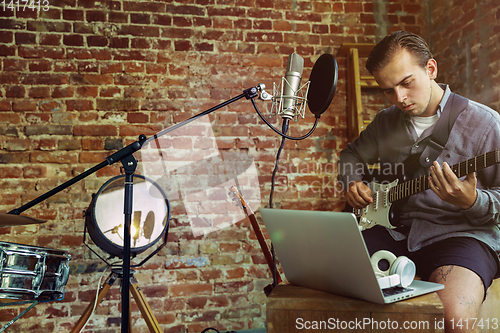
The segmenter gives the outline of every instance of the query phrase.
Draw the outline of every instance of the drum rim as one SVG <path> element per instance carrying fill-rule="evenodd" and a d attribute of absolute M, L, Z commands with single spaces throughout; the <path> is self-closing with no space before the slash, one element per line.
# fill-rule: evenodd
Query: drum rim
<path fill-rule="evenodd" d="M 1 249 L 1 244 L 5 244 L 12 245 L 19 247 L 23 247 L 28 248 L 42 250 L 47 250 L 57 252 L 59 252 L 59 254 L 69 254 L 69 251 L 45 247 L 36 246 L 10 242 L 0 241 L 0 247 Z"/>
<path fill-rule="evenodd" d="M 123 174 L 113 177 L 104 183 L 93 197 L 88 209 L 91 213 L 87 214 L 86 223 L 90 236 L 96 245 L 109 254 L 114 255 L 120 258 L 123 258 L 123 245 L 118 245 L 105 236 L 102 231 L 97 225 L 97 220 L 95 214 L 95 204 L 99 196 L 109 184 L 121 178 L 125 178 L 127 176 Z M 130 250 L 131 255 L 136 255 L 143 252 L 155 244 L 164 236 L 168 229 L 170 221 L 171 212 L 169 200 L 164 190 L 155 182 L 151 179 L 143 175 L 133 174 L 133 179 L 138 178 L 149 182 L 156 187 L 164 198 L 164 201 L 167 208 L 167 221 L 161 233 L 152 241 L 148 244 L 140 247 L 131 247 Z M 99 245 L 95 238 L 93 238 L 98 236 L 103 239 L 107 245 L 105 249 Z M 99 235 L 93 235 L 91 229 L 96 231 Z M 113 250 L 113 253 L 107 250 L 110 246 Z M 90 217 L 93 223 L 87 222 Z M 93 224 L 92 228 L 90 228 L 90 224 Z"/>

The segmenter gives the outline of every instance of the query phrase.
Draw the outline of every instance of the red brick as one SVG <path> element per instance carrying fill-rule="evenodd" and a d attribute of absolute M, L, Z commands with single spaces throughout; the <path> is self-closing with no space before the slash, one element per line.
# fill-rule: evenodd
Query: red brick
<path fill-rule="evenodd" d="M 194 295 L 211 295 L 213 292 L 213 286 L 210 284 L 171 284 L 170 287 L 170 295 L 173 297 L 182 297 Z"/>
<path fill-rule="evenodd" d="M 139 102 L 136 100 L 127 99 L 129 100 L 119 99 L 97 99 L 97 104 L 96 109 L 104 111 L 134 111 L 139 109 Z"/>
<path fill-rule="evenodd" d="M 123 71 L 123 64 L 121 63 L 103 63 L 105 64 L 101 64 L 101 74 L 120 73 L 124 72 Z"/>
<path fill-rule="evenodd" d="M 200 17 L 193 17 L 193 25 L 197 27 L 201 26 L 206 27 L 211 27 L 212 25 L 212 21 L 210 18 Z M 241 25 L 237 24 L 236 22 L 239 22 L 239 20 L 236 20 L 238 21 L 234 22 L 234 27 L 237 28 L 242 28 Z M 245 20 L 249 25 L 246 27 L 250 26 L 251 28 L 251 21 L 249 20 Z"/>
<path fill-rule="evenodd" d="M 0 45 L 0 56 L 15 56 L 16 54 L 16 46 Z"/>
<path fill-rule="evenodd" d="M 26 10 L 17 12 L 19 18 L 19 14 L 22 13 L 24 14 L 23 17 L 34 19 L 37 19 L 37 15 L 38 13 L 38 18 L 42 19 L 59 20 L 61 17 L 62 13 L 61 9 L 49 6 L 44 6 L 43 5 L 44 9 L 37 11 Z"/>
<path fill-rule="evenodd" d="M 93 102 L 90 100 L 67 100 L 66 102 L 67 110 L 70 111 L 86 111 L 93 110 Z"/>
<path fill-rule="evenodd" d="M 195 46 L 195 50 L 199 51 L 203 51 L 210 52 L 214 51 L 214 45 L 210 43 L 196 43 Z"/>
<path fill-rule="evenodd" d="M 81 73 L 98 73 L 99 71 L 99 64 L 95 62 L 79 62 L 78 65 L 78 72 Z"/>
<path fill-rule="evenodd" d="M 59 61 L 54 63 L 54 72 L 59 72 L 63 73 L 68 72 L 77 72 L 77 70 L 78 68 L 76 63 L 72 62 L 63 61 Z"/>
<path fill-rule="evenodd" d="M 11 139 L 3 145 L 7 151 L 26 151 L 30 149 L 32 145 L 32 140 L 28 139 Z"/>
<path fill-rule="evenodd" d="M 136 2 L 128 1 L 123 4 L 123 11 L 147 12 L 160 13 L 165 12 L 165 4 L 156 2 L 142 3 L 144 2 Z"/>
<path fill-rule="evenodd" d="M 32 98 L 50 98 L 50 91 L 49 87 L 34 87 L 29 90 L 29 97 Z"/>
<path fill-rule="evenodd" d="M 45 151 L 43 152 L 32 152 L 31 155 L 30 161 L 36 163 L 48 163 L 69 164 L 74 164 L 78 162 L 78 154 L 74 152 L 64 152 L 60 151 L 52 152 Z"/>
<path fill-rule="evenodd" d="M 12 43 L 13 41 L 13 37 L 14 35 L 12 31 L 0 31 L 0 42 L 3 43 L 7 43 L 5 44 Z"/>
<path fill-rule="evenodd" d="M 99 95 L 101 97 L 114 97 L 121 96 L 121 88 L 117 87 L 112 87 L 110 88 L 106 88 L 102 89 Z"/>
<path fill-rule="evenodd" d="M 98 87 L 90 86 L 84 86 L 82 87 L 77 87 L 76 91 L 78 96 L 85 97 L 97 97 L 98 95 Z"/>
<path fill-rule="evenodd" d="M 64 35 L 63 38 L 63 44 L 67 46 L 84 46 L 84 41 L 83 36 L 74 34 L 75 35 Z"/>
<path fill-rule="evenodd" d="M 125 63 L 124 64 L 124 72 L 127 73 L 143 73 L 145 70 L 145 66 L 143 63 L 131 62 L 127 62 Z"/>
<path fill-rule="evenodd" d="M 15 34 L 15 41 L 16 45 L 29 44 L 36 44 L 36 34 L 30 33 L 21 33 L 19 32 Z"/>
<path fill-rule="evenodd" d="M 49 100 L 47 101 L 43 101 L 39 103 L 39 111 L 46 112 L 61 112 L 63 111 L 63 107 L 61 106 L 65 103 L 59 100 L 53 101 L 55 100 Z M 56 115 L 55 115 L 53 120 L 56 120 Z M 72 116 L 68 114 L 69 118 Z M 47 116 L 43 116 L 44 118 Z"/>
<path fill-rule="evenodd" d="M 146 67 L 146 73 L 149 74 L 166 74 L 167 72 L 167 65 L 163 64 L 147 64 Z"/>
<path fill-rule="evenodd" d="M 83 21 L 84 19 L 84 12 L 83 10 L 65 9 L 63 11 L 63 18 L 64 20 L 77 21 Z"/>
<path fill-rule="evenodd" d="M 76 136 L 116 136 L 117 134 L 117 128 L 113 125 L 75 125 L 74 128 L 73 134 Z"/>
<path fill-rule="evenodd" d="M 87 59 L 92 59 L 92 55 L 91 50 L 82 48 L 67 48 L 66 51 L 68 60 L 69 59 L 76 59 L 80 60 Z"/>
<path fill-rule="evenodd" d="M 23 71 L 25 70 L 27 66 L 27 62 L 26 60 L 16 59 L 7 59 L 7 58 L 3 60 L 3 70 L 6 71 Z"/>
<path fill-rule="evenodd" d="M 107 46 L 109 42 L 108 40 L 109 39 L 104 36 L 87 36 L 87 45 L 90 47 L 102 47 Z"/>
<path fill-rule="evenodd" d="M 118 34 L 123 35 L 141 36 L 148 37 L 159 37 L 160 35 L 160 29 L 157 27 L 152 26 L 132 25 L 122 25 L 120 31 L 119 29 Z"/>
<path fill-rule="evenodd" d="M 29 21 L 27 26 L 29 31 L 50 32 L 64 32 L 68 33 L 71 32 L 71 24 L 66 22 L 56 21 Z"/>
<path fill-rule="evenodd" d="M 12 105 L 12 110 L 15 111 L 35 111 L 36 109 L 36 104 L 34 101 L 26 100 L 19 100 L 21 101 L 15 100 Z"/>
<path fill-rule="evenodd" d="M 131 41 L 131 48 L 142 49 L 150 49 L 151 47 L 151 43 L 149 39 L 145 38 L 133 38 Z"/>
<path fill-rule="evenodd" d="M 131 13 L 130 16 L 130 23 L 135 24 L 140 24 L 149 25 L 151 22 L 151 18 L 150 14 L 146 14 L 142 13 L 141 14 L 135 13 Z"/>
<path fill-rule="evenodd" d="M 19 167 L 1 167 L 0 170 L 0 177 L 5 178 L 22 178 L 23 172 Z"/>
<path fill-rule="evenodd" d="M 88 10 L 90 11 L 86 11 L 86 21 L 89 22 L 105 22 L 107 18 L 107 13 L 104 11 L 92 10 Z"/>
<path fill-rule="evenodd" d="M 0 151 L 0 164 L 7 164 L 11 163 L 16 164 L 24 164 L 29 162 L 30 160 L 30 154 L 28 153 L 14 153 L 10 152 L 6 153 L 1 153 Z"/>
<path fill-rule="evenodd" d="M 131 112 L 127 113 L 127 121 L 130 123 L 148 123 L 149 121 L 149 117 L 147 114 L 135 112 L 129 113 Z"/>
<path fill-rule="evenodd" d="M 73 97 L 74 95 L 74 88 L 72 87 L 55 87 L 52 93 L 52 97 L 54 98 L 58 98 Z"/>
<path fill-rule="evenodd" d="M 53 70 L 52 69 L 52 63 L 51 61 L 43 60 L 30 60 L 29 63 L 29 71 L 32 72 L 41 72 L 45 71 L 45 72 Z"/>
<path fill-rule="evenodd" d="M 55 150 L 57 145 L 57 141 L 54 139 L 40 139 L 38 143 L 38 147 L 35 148 L 38 150 L 45 150 L 43 151 L 51 150 Z"/>
<path fill-rule="evenodd" d="M 15 113 L 1 112 L 0 115 L 0 122 L 6 123 L 9 124 L 18 124 L 21 122 L 21 118 L 19 114 Z M 2 135 L 7 135 L 10 131 L 8 127 L 6 131 L 2 132 Z M 9 110 L 2 110 L 2 104 L 0 101 L 0 111 L 10 111 L 10 103 L 9 106 Z M 18 131 L 12 131 L 13 133 Z"/>
<path fill-rule="evenodd" d="M 98 50 L 92 49 L 90 52 L 92 56 L 93 59 L 100 60 L 111 60 L 112 58 L 112 53 L 110 50 L 106 49 L 100 49 Z"/>
<path fill-rule="evenodd" d="M 12 109 L 12 105 L 11 101 L 4 99 L 0 99 L 0 111 L 11 111 Z"/>
<path fill-rule="evenodd" d="M 120 126 L 120 135 L 123 136 L 128 136 L 137 137 L 142 134 L 146 135 L 147 136 L 151 136 L 158 133 L 158 132 L 164 128 L 160 125 L 151 125 L 147 126 L 145 125 L 141 126 L 135 125 L 123 125 L 125 126 Z"/>
<path fill-rule="evenodd" d="M 66 246 L 82 246 L 83 244 L 83 237 L 79 235 L 63 235 L 61 239 L 61 245 Z M 62 314 L 57 315 L 61 317 L 67 316 L 67 314 L 61 315 Z"/>
<path fill-rule="evenodd" d="M 130 16 L 126 13 L 116 12 L 110 12 L 109 15 L 109 22 L 118 23 L 127 23 L 128 21 L 128 16 Z"/>
<path fill-rule="evenodd" d="M 39 39 L 40 41 L 40 45 L 52 45 L 54 46 L 61 45 L 62 39 L 62 35 L 52 34 L 47 34 L 41 33 Z"/>
<path fill-rule="evenodd" d="M 25 88 L 22 86 L 9 86 L 5 88 L 5 96 L 9 98 L 20 98 L 25 97 Z"/>
<path fill-rule="evenodd" d="M 25 127 L 25 133 L 27 136 L 38 135 L 42 135 L 46 134 L 53 135 L 68 135 L 72 134 L 71 126 L 55 125 L 30 125 Z"/>
<path fill-rule="evenodd" d="M 249 42 L 263 42 L 276 43 L 280 43 L 284 41 L 283 36 L 282 34 L 278 33 L 266 33 L 262 32 L 264 33 L 247 33 L 246 39 L 245 40 Z"/>
<path fill-rule="evenodd" d="M 26 113 L 25 116 L 27 121 L 31 123 L 38 123 L 49 122 L 51 119 L 51 115 L 48 113 L 42 113 L 38 112 L 36 113 Z M 58 108 L 56 107 L 50 109 L 48 108 L 42 108 L 42 104 L 48 104 L 55 103 L 58 107 L 60 102 L 58 101 L 47 101 L 46 103 L 40 103 L 40 111 L 53 111 L 51 110 Z"/>
<path fill-rule="evenodd" d="M 61 74 L 27 74 L 23 76 L 21 80 L 22 84 L 31 85 L 63 85 L 69 83 L 69 79 L 67 75 Z"/>
<path fill-rule="evenodd" d="M 72 84 L 81 85 L 109 85 L 113 83 L 114 81 L 112 76 L 110 75 L 87 74 L 72 74 L 70 77 L 70 81 Z"/>
<path fill-rule="evenodd" d="M 109 39 L 109 46 L 112 48 L 128 48 L 129 46 L 130 39 L 128 38 L 114 37 Z"/>
<path fill-rule="evenodd" d="M 104 148 L 104 143 L 102 139 L 94 138 L 85 138 L 83 139 L 82 140 L 82 149 L 85 150 L 103 150 Z"/>
<path fill-rule="evenodd" d="M 208 8 L 207 9 L 207 13 L 209 17 L 223 16 L 227 16 L 244 17 L 246 13 L 244 8 L 231 7 L 221 8 L 210 7 Z"/>
<path fill-rule="evenodd" d="M 148 51 L 123 50 L 122 50 L 116 50 L 114 53 L 114 59 L 118 61 L 128 60 L 139 61 L 147 61 L 152 62 L 156 59 L 156 55 L 152 52 Z"/>

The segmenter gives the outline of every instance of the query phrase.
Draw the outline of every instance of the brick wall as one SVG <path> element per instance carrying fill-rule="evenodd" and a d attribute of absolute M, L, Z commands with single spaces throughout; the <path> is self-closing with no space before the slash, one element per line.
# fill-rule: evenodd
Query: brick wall
<path fill-rule="evenodd" d="M 500 49 L 499 45 L 500 37 L 500 4 L 493 0 L 484 0 L 480 1 L 433 1 L 431 9 L 432 24 L 431 35 L 432 47 L 439 66 L 439 74 L 438 81 L 449 84 L 451 89 L 467 97 L 485 104 L 498 111 L 500 110 L 500 88 L 499 81 Z"/>
<path fill-rule="evenodd" d="M 413 1 L 304 1 L 226 0 L 147 1 L 47 0 L 49 7 L 18 9 L 0 8 L 0 178 L 1 189 L 0 210 L 5 212 L 20 206 L 104 160 L 108 155 L 136 140 L 141 133 L 150 136 L 241 93 L 245 89 L 262 82 L 269 88 L 283 75 L 288 55 L 295 51 L 305 59 L 305 79 L 319 55 L 328 52 L 335 55 L 342 42 L 374 42 L 387 33 L 401 28 L 429 36 L 427 8 Z M 164 332 L 200 332 L 209 325 L 222 330 L 238 330 L 265 327 L 265 296 L 261 289 L 271 281 L 263 256 L 247 219 L 208 235 L 193 235 L 185 207 L 173 201 L 173 214 L 167 247 L 136 271 L 136 278 Z M 8 330 L 15 332 L 69 332 L 93 297 L 105 264 L 83 246 L 84 219 L 81 212 L 88 207 L 94 193 L 109 179 L 122 173 L 119 163 L 103 169 L 59 194 L 26 211 L 28 215 L 48 219 L 46 224 L 0 228 L 0 241 L 65 250 L 72 254 L 71 271 L 64 301 L 39 304 Z M 278 207 L 299 209 L 340 210 L 344 204 L 334 185 L 336 157 L 346 142 L 345 93 L 345 59 L 339 58 L 339 86 L 332 104 L 312 137 L 298 142 L 286 141 L 274 201 Z M 217 146 L 221 151 L 247 153 L 254 160 L 257 169 L 262 207 L 268 204 L 270 181 L 279 139 L 258 117 L 248 101 L 242 100 L 211 114 L 210 119 Z M 121 315 L 119 289 L 115 284 L 86 327 L 87 332 L 118 332 Z M 439 34 L 438 24 L 449 11 L 434 0 L 432 40 L 437 49 L 450 34 Z M 480 22 L 473 26 L 491 57 L 495 57 L 495 44 L 488 41 Z M 309 130 L 314 118 L 307 114 L 306 119 L 292 124 L 291 133 L 297 135 Z M 146 324 L 133 303 L 132 321 L 135 332 L 147 332 Z M 8 321 L 26 307 L 0 308 L 2 322 Z M 375 113 L 385 102 L 376 95 L 368 97 L 369 113 Z M 477 20 L 499 14 L 483 5 L 476 5 Z M 259 106 L 267 114 L 270 104 L 258 101 Z M 470 44 L 474 54 L 483 54 L 477 44 Z M 190 140 L 184 149 L 196 149 L 195 142 Z M 454 71 L 441 65 L 441 73 Z M 471 82 L 477 82 L 473 72 L 469 72 Z M 140 163 L 139 172 L 144 172 L 144 163 Z"/>

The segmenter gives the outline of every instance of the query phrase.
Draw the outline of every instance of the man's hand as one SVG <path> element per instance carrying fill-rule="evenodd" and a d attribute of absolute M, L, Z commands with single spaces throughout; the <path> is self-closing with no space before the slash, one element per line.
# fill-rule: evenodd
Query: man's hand
<path fill-rule="evenodd" d="M 357 209 L 361 209 L 365 207 L 369 204 L 373 202 L 373 198 L 371 196 L 371 189 L 364 183 L 360 181 L 350 182 L 348 190 L 345 195 L 347 201 L 353 208 Z"/>
<path fill-rule="evenodd" d="M 463 181 L 460 181 L 450 167 L 445 161 L 442 168 L 436 160 L 430 168 L 429 184 L 431 189 L 438 197 L 447 202 L 457 206 L 463 209 L 468 209 L 475 203 L 477 196 L 476 185 L 477 187 L 477 179 L 475 173 L 471 173 L 466 176 Z"/>

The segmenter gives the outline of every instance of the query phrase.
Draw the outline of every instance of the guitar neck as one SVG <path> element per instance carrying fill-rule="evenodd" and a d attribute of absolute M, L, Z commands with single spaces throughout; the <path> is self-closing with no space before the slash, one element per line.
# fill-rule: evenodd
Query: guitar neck
<path fill-rule="evenodd" d="M 497 149 L 472 158 L 454 165 L 450 167 L 457 177 L 459 178 L 476 171 L 480 170 L 498 163 L 500 163 L 500 149 Z M 426 190 L 430 188 L 428 180 L 429 174 L 425 175 L 397 185 L 393 187 L 389 190 L 389 201 L 392 202 L 402 199 Z"/>

